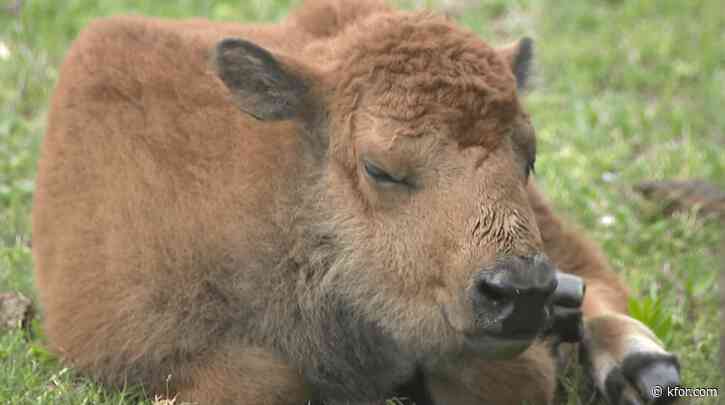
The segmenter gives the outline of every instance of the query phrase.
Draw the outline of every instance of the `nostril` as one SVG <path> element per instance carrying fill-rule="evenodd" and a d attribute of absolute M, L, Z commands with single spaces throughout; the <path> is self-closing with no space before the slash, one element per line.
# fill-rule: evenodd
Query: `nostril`
<path fill-rule="evenodd" d="M 547 326 L 550 316 L 549 303 L 556 299 L 555 295 L 559 281 L 556 276 L 555 267 L 542 255 L 529 257 L 517 256 L 503 258 L 497 261 L 493 268 L 484 268 L 476 275 L 469 291 L 472 296 L 474 308 L 480 318 L 486 320 L 485 328 L 497 334 L 514 339 L 532 339 Z"/>
<path fill-rule="evenodd" d="M 512 289 L 507 285 L 501 283 L 501 281 L 484 279 L 479 281 L 478 286 L 478 293 L 488 299 L 492 301 L 498 302 L 502 302 L 506 301 L 510 299 L 512 295 Z"/>

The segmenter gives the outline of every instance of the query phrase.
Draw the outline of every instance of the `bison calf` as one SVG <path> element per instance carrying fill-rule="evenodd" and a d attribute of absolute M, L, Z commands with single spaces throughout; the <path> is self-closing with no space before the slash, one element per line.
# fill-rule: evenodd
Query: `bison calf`
<path fill-rule="evenodd" d="M 650 386 L 678 383 L 678 365 L 646 327 L 626 315 L 626 292 L 596 248 L 561 223 L 537 192 L 530 178 L 535 158 L 535 132 L 517 94 L 527 77 L 533 44 L 527 39 L 497 50 L 448 19 L 424 12 L 399 12 L 377 2 L 310 1 L 279 25 L 243 25 L 195 20 L 176 22 L 134 17 L 98 20 L 85 29 L 68 53 L 54 95 L 39 168 L 33 216 L 33 247 L 46 332 L 53 350 L 68 363 L 108 385 L 141 384 L 149 391 L 201 404 L 301 404 L 308 399 L 336 403 L 379 401 L 406 386 L 420 404 L 490 404 L 551 403 L 555 386 L 554 342 L 541 336 L 549 323 L 556 268 L 586 279 L 584 354 L 595 384 L 613 404 L 649 402 Z"/>

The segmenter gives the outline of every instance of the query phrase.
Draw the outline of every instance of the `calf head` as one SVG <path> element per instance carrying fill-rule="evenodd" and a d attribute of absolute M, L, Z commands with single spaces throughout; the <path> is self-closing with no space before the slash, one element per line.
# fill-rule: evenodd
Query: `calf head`
<path fill-rule="evenodd" d="M 377 326 L 403 347 L 422 354 L 472 350 L 492 358 L 510 357 L 524 350 L 542 329 L 548 318 L 547 304 L 556 285 L 553 268 L 542 252 L 542 244 L 525 188 L 535 160 L 535 133 L 518 100 L 517 90 L 526 83 L 532 43 L 528 38 L 503 49 L 494 49 L 445 18 L 422 13 L 376 14 L 294 58 L 273 53 L 243 40 L 229 39 L 217 45 L 216 69 L 243 111 L 261 120 L 295 120 L 319 174 L 308 209 L 316 212 L 310 233 L 324 235 L 325 245 L 308 254 L 322 264 L 316 287 L 340 298 L 359 316 Z"/>

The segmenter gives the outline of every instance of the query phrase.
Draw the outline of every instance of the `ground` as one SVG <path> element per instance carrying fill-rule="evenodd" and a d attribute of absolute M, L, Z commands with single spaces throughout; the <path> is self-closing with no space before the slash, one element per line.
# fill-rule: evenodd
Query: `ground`
<path fill-rule="evenodd" d="M 536 39 L 537 75 L 526 101 L 540 138 L 536 177 L 558 208 L 603 246 L 616 270 L 622 274 L 634 295 L 630 303 L 633 315 L 649 325 L 683 363 L 683 385 L 691 387 L 722 387 L 717 363 L 719 335 L 717 285 L 718 267 L 723 265 L 716 256 L 722 223 L 698 217 L 696 209 L 671 216 L 660 215 L 657 205 L 642 199 L 632 188 L 640 181 L 668 179 L 703 179 L 725 188 L 725 54 L 725 13 L 719 0 L 600 0 L 563 2 L 558 0 L 402 1 L 407 8 L 424 4 L 435 7 L 461 3 L 454 10 L 461 21 L 492 42 L 502 44 L 526 34 Z M 0 291 L 19 291 L 34 299 L 30 229 L 30 215 L 38 148 L 44 131 L 48 102 L 63 54 L 80 29 L 95 17 L 126 13 L 173 17 L 204 16 L 219 20 L 278 20 L 295 1 L 183 0 L 158 2 L 98 0 L 38 0 L 18 3 L 20 11 L 0 5 Z M 32 338 L 27 339 L 21 331 L 0 333 L 0 404 L 150 404 L 152 400 L 139 400 L 137 388 L 129 387 L 123 392 L 109 392 L 72 373 L 43 349 L 42 329 L 35 321 Z M 718 398 L 708 398 L 697 404 L 717 404 Z M 576 385 L 576 378 L 565 380 L 565 385 Z M 571 404 L 585 400 L 572 397 Z"/>

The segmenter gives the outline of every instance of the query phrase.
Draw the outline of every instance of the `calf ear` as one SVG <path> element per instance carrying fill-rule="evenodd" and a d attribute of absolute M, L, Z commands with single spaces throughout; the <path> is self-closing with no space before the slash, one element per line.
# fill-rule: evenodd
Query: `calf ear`
<path fill-rule="evenodd" d="M 498 49 L 499 53 L 502 55 L 509 65 L 516 79 L 517 84 L 517 88 L 522 89 L 526 88 L 529 82 L 530 70 L 533 58 L 533 39 L 525 37 L 508 46 Z"/>
<path fill-rule="evenodd" d="M 225 39 L 217 45 L 214 57 L 214 62 L 218 75 L 233 95 L 240 109 L 258 119 L 274 121 L 294 118 L 302 114 L 309 87 L 301 75 L 291 66 L 287 66 L 276 58 L 268 51 L 252 43 L 241 39 Z"/>

